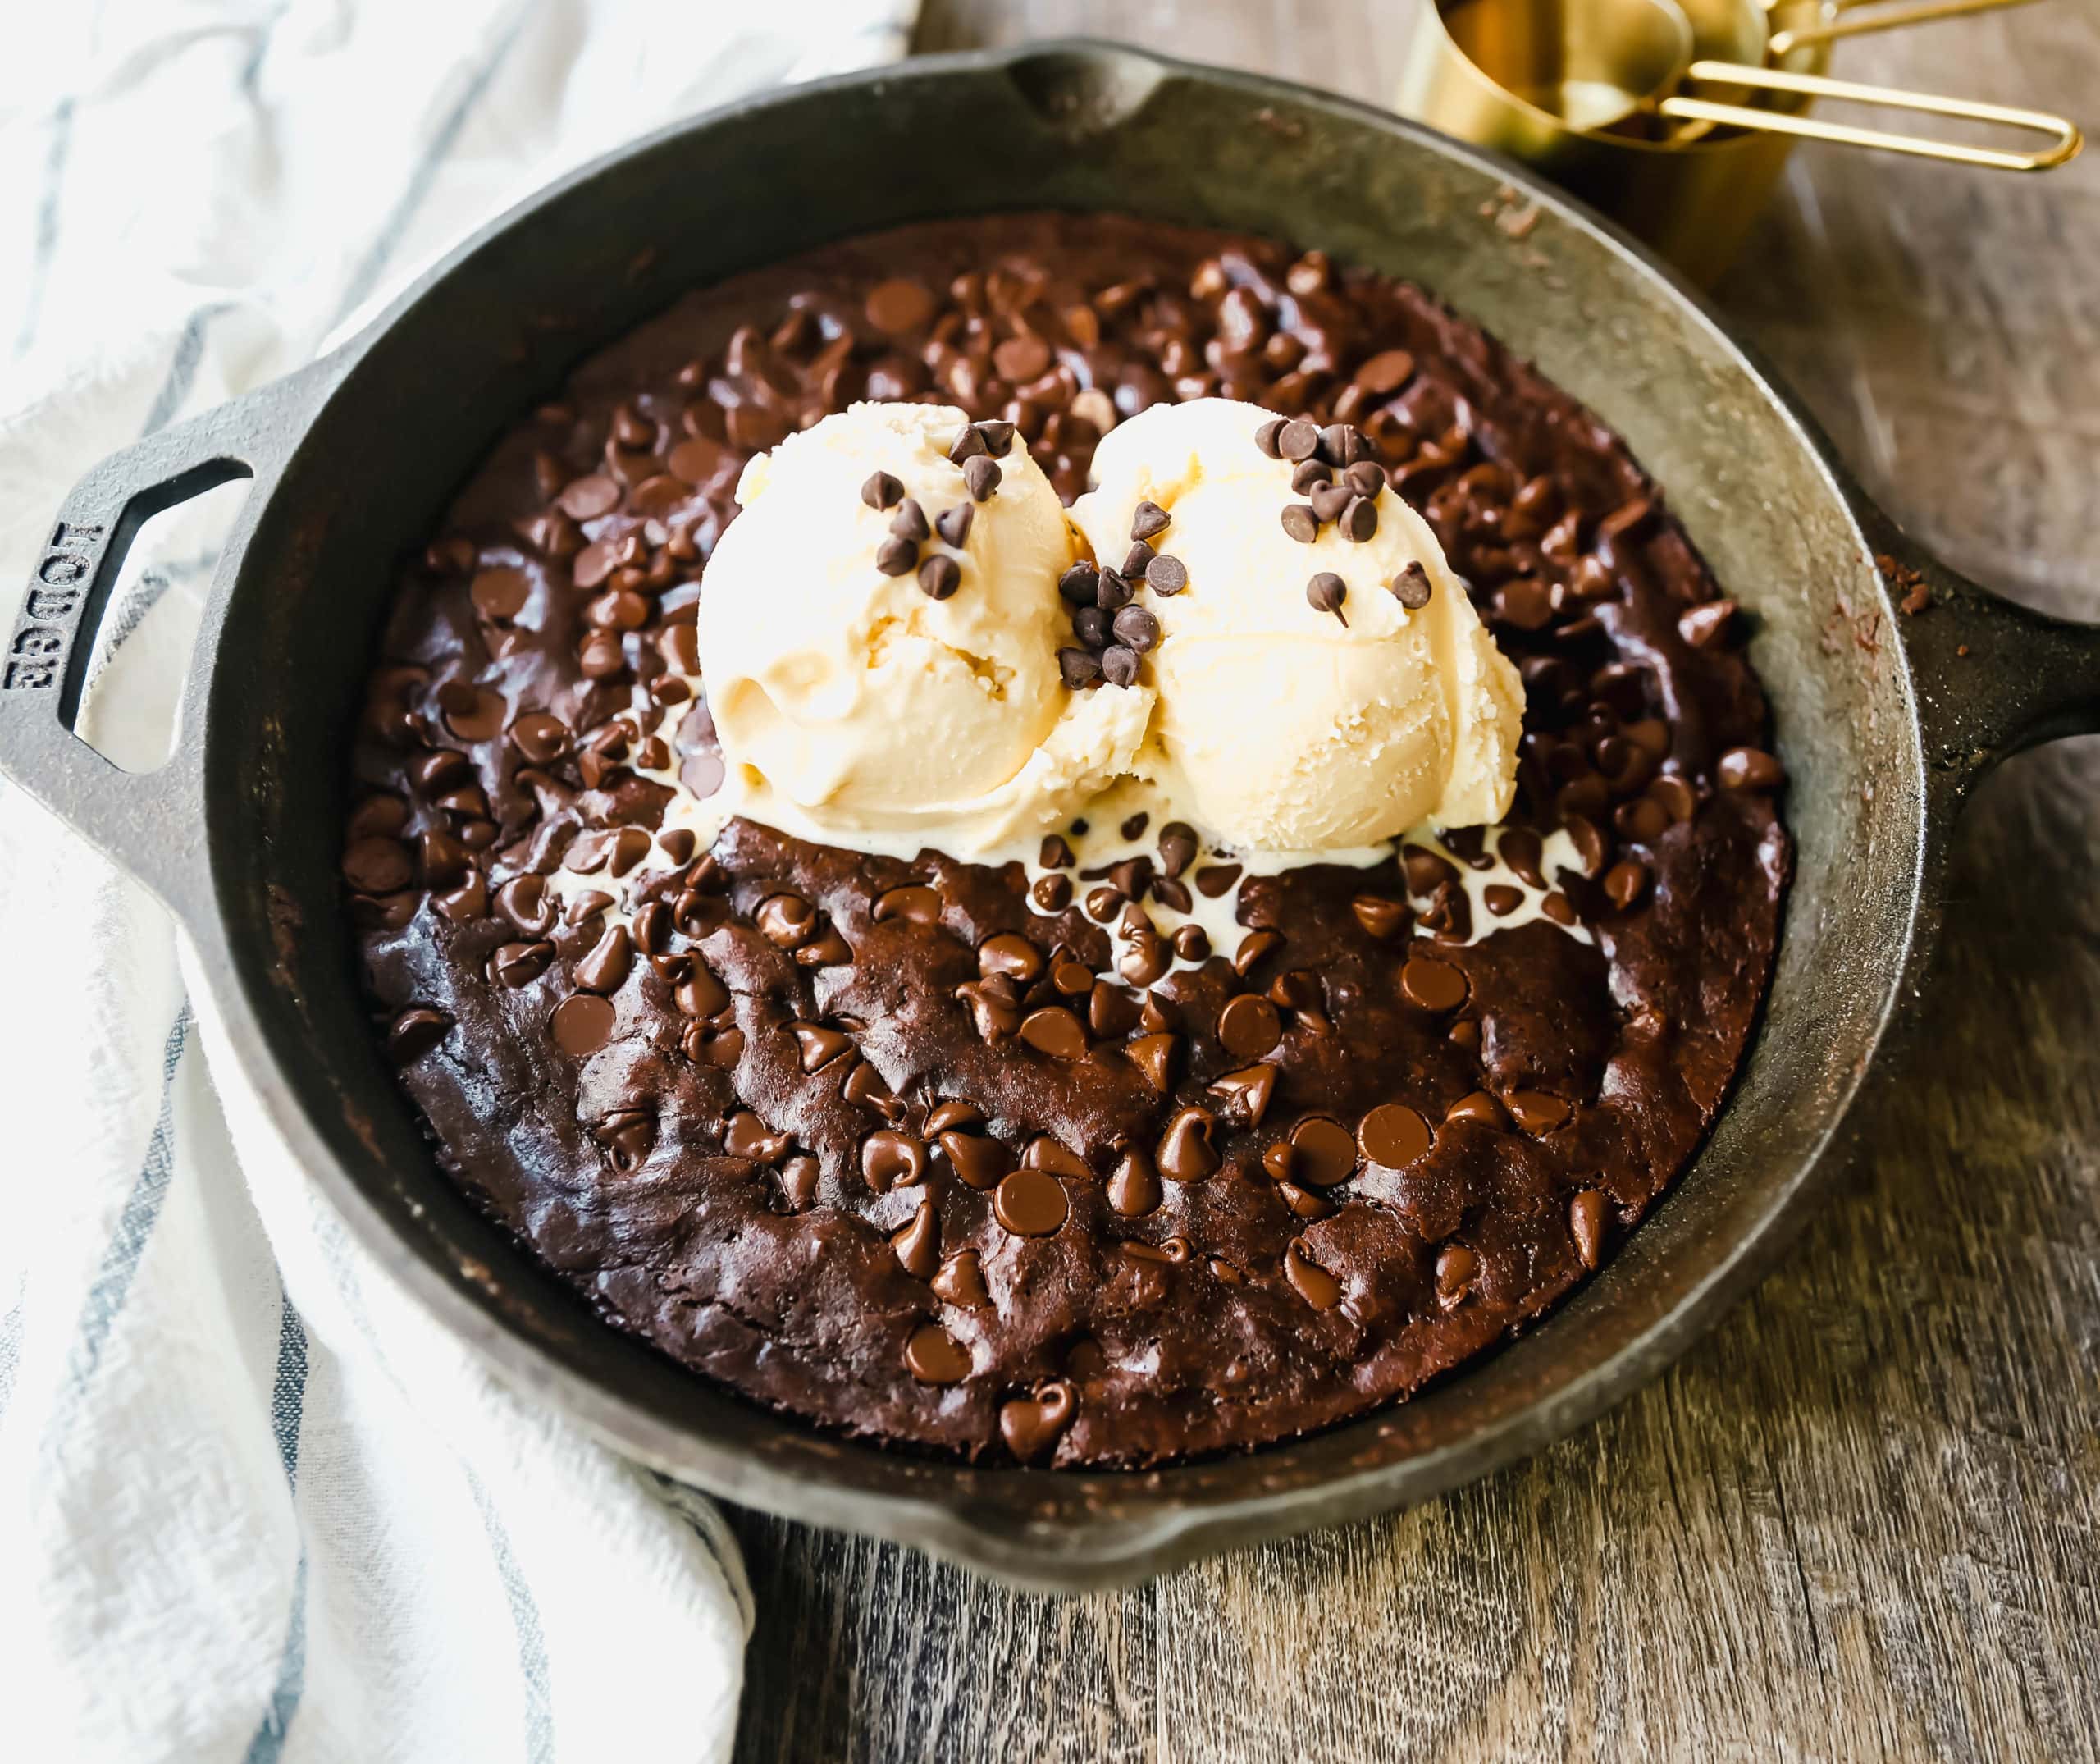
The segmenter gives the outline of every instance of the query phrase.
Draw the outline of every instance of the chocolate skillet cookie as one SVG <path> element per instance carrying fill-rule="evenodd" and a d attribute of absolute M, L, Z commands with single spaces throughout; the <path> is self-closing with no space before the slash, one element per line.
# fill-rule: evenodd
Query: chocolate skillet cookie
<path fill-rule="evenodd" d="M 1687 1160 L 1725 1097 L 1769 975 L 1789 859 L 1761 691 L 1737 648 L 1735 611 L 1621 441 L 1587 411 L 1417 288 L 1258 240 L 1101 217 L 1020 216 L 923 225 L 842 244 L 692 295 L 579 368 L 564 394 L 500 441 L 398 591 L 356 739 L 342 868 L 378 1027 L 453 1178 L 621 1327 L 753 1400 L 880 1442 L 1056 1465 L 1139 1465 L 1292 1437 L 1404 1396 L 1536 1317 L 1600 1262 Z M 1050 840 L 1039 869 L 869 857 L 733 820 L 710 852 L 662 825 L 671 768 L 704 797 L 724 772 L 705 706 L 691 697 L 696 599 L 745 459 L 857 399 L 937 400 L 1014 434 L 1070 502 L 1102 432 L 1151 404 L 1218 395 L 1360 432 L 1392 491 L 1423 512 L 1527 692 L 1518 801 L 1495 848 L 1545 907 L 1495 929 L 1518 889 L 1465 887 L 1460 866 L 1488 861 L 1478 830 L 1361 869 L 1324 864 L 1239 882 L 1236 948 L 1149 935 L 1144 914 L 1237 880 L 1170 825 L 1145 856 L 1084 877 Z"/>

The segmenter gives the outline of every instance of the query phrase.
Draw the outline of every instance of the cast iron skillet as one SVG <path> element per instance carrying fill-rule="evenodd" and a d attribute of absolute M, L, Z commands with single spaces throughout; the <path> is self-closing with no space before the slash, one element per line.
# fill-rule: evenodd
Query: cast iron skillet
<path fill-rule="evenodd" d="M 1938 917 L 1950 823 L 1979 776 L 2023 744 L 2100 726 L 2100 628 L 2062 624 L 1996 600 L 1918 554 L 1852 485 L 1809 419 L 1691 293 L 1609 227 L 1510 167 L 1375 110 L 1272 81 L 1082 42 L 922 62 L 761 98 L 666 130 L 561 182 L 456 252 L 352 341 L 307 370 L 127 450 L 90 472 L 62 511 L 0 677 L 0 767 L 156 890 L 185 925 L 235 1057 L 294 1152 L 359 1239 L 502 1373 L 637 1457 L 733 1499 L 805 1520 L 902 1539 L 1016 1580 L 1068 1588 L 1131 1579 L 1203 1551 L 1418 1501 L 1541 1446 L 1655 1374 L 1742 1291 L 1796 1227 L 1920 976 Z M 1597 1277 L 1532 1333 L 1414 1401 L 1307 1441 L 1149 1474 L 971 1469 L 847 1442 L 724 1394 L 606 1325 L 444 1179 L 373 1041 L 337 896 L 345 747 L 395 570 L 500 430 L 550 391 L 567 368 L 686 289 L 842 235 L 920 217 L 1037 206 L 1105 209 L 1274 235 L 1422 281 L 1539 364 L 1622 432 L 1758 628 L 1751 651 L 1774 701 L 1799 860 L 1765 1021 L 1732 1103 L 1689 1172 Z M 149 776 L 116 770 L 71 734 L 94 633 L 127 544 L 150 514 L 240 475 L 255 479 L 205 611 L 172 761 Z M 1932 606 L 1906 616 L 1876 567 L 1881 552 L 1924 573 Z M 1539 211 L 1522 240 L 1492 222 L 1513 202 Z"/>

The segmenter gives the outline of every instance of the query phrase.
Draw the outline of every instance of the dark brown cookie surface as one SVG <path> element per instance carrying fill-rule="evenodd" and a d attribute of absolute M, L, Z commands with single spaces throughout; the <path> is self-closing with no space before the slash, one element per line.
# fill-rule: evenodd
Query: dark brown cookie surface
<path fill-rule="evenodd" d="M 1684 1162 L 1727 1092 L 1770 968 L 1789 848 L 1774 808 L 1764 706 L 1704 566 L 1618 440 L 1585 410 L 1416 290 L 1259 242 L 1097 218 L 1015 217 L 924 226 L 847 244 L 695 295 L 580 368 L 567 395 L 500 443 L 396 601 L 358 744 L 344 870 L 381 1028 L 457 1179 L 615 1319 L 698 1370 L 814 1420 L 905 1443 L 1054 1463 L 1141 1463 L 1288 1437 L 1402 1396 L 1550 1305 L 1609 1250 Z M 1134 898 L 1206 883 L 1162 830 L 1158 862 L 1112 879 L 867 858 L 733 822 L 711 854 L 651 846 L 668 793 L 629 769 L 664 743 L 703 792 L 720 775 L 704 708 L 687 700 L 699 581 L 748 454 L 860 396 L 938 398 L 1016 428 L 1069 501 L 1103 427 L 1158 400 L 1218 394 L 1362 432 L 1395 491 L 1423 510 L 1528 688 L 1516 829 L 1572 834 L 1582 866 L 1543 880 L 1594 945 L 1536 921 L 1468 944 L 1469 904 L 1439 859 L 1307 870 L 1240 889 L 1241 944 L 1156 978 L 1116 933 Z M 563 903 L 539 879 L 564 864 L 612 903 L 642 876 L 632 924 Z"/>

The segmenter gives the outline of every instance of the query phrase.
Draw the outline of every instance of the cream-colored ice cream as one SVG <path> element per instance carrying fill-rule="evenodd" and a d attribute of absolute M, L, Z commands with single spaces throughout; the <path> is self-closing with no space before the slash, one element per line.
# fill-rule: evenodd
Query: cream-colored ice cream
<path fill-rule="evenodd" d="M 1057 651 L 1073 641 L 1057 580 L 1078 554 L 1076 540 L 1051 484 L 1018 442 L 997 460 L 1002 481 L 987 500 L 974 503 L 948 452 L 964 422 L 952 409 L 866 402 L 829 417 L 749 463 L 737 491 L 742 510 L 710 558 L 697 619 L 707 697 L 730 771 L 726 796 L 740 812 L 803 836 L 850 846 L 916 850 L 920 842 L 970 857 L 1058 827 L 1133 762 L 1153 712 L 1150 687 L 1071 692 L 1061 681 Z M 952 558 L 961 574 L 948 598 L 934 599 L 912 569 L 887 575 L 876 564 L 899 509 L 871 507 L 862 487 L 875 473 L 890 473 L 930 523 L 959 506 L 973 510 L 960 547 L 936 532 L 920 544 L 918 559 Z"/>
<path fill-rule="evenodd" d="M 1299 852 L 1371 847 L 1426 820 L 1458 827 L 1499 820 L 1513 798 L 1523 699 L 1520 678 L 1485 630 L 1427 523 L 1390 490 L 1375 497 L 1376 533 L 1354 543 L 1328 521 L 1307 544 L 1284 531 L 1281 510 L 1304 500 L 1291 490 L 1292 465 L 1260 451 L 1254 436 L 1271 414 L 1251 404 L 1216 399 L 1154 407 L 1112 430 L 1094 455 L 1096 488 L 1076 503 L 1072 517 L 1102 560 L 1118 562 L 1128 549 L 1137 505 L 1148 500 L 1166 511 L 1171 523 L 1151 542 L 1186 567 L 1187 587 L 1172 596 L 1140 592 L 1165 633 L 1143 670 L 1158 701 L 1148 761 L 1162 793 L 1187 819 L 1226 843 Z M 1308 602 L 1307 584 L 1319 572 L 1338 575 L 1347 590 L 1335 615 Z M 1418 564 L 1431 587 L 1427 604 L 1410 610 L 1388 585 Z"/>

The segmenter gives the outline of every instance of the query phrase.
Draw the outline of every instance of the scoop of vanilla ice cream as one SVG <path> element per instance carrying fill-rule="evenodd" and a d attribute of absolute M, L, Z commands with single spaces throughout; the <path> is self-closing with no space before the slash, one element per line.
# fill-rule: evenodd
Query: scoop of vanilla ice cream
<path fill-rule="evenodd" d="M 1427 523 L 1390 488 L 1376 498 L 1376 532 L 1354 543 L 1328 522 L 1309 545 L 1293 539 L 1280 524 L 1282 510 L 1304 499 L 1291 490 L 1292 465 L 1262 453 L 1254 437 L 1271 414 L 1248 403 L 1212 399 L 1151 408 L 1109 432 L 1095 451 L 1095 488 L 1075 505 L 1073 517 L 1102 560 L 1118 561 L 1128 549 L 1137 505 L 1148 500 L 1166 511 L 1171 523 L 1150 542 L 1186 566 L 1187 587 L 1171 597 L 1140 591 L 1164 632 L 1144 672 L 1159 697 L 1153 753 L 1162 788 L 1189 818 L 1227 843 L 1303 852 L 1372 846 L 1426 820 L 1454 827 L 1499 820 L 1513 798 L 1523 699 L 1519 675 L 1486 633 Z M 1387 586 L 1411 564 L 1419 564 L 1431 585 L 1427 605 L 1411 611 Z M 1325 571 L 1347 584 L 1340 618 L 1308 602 L 1308 583 Z"/>
<path fill-rule="evenodd" d="M 970 856 L 1058 826 L 1131 762 L 1151 715 L 1153 692 L 1144 687 L 1072 692 L 1062 683 L 1056 651 L 1072 639 L 1056 583 L 1077 555 L 1076 541 L 1052 487 L 1020 444 L 998 459 L 1002 481 L 986 501 L 974 504 L 949 451 L 966 419 L 951 408 L 865 402 L 830 416 L 748 463 L 736 493 L 742 509 L 710 557 L 696 618 L 706 696 L 741 811 L 813 839 L 915 850 L 923 833 L 956 855 Z M 877 472 L 891 474 L 929 522 L 961 505 L 974 511 L 961 546 L 936 533 L 920 543 L 918 557 L 950 556 L 960 568 L 959 586 L 947 600 L 932 598 L 913 569 L 886 575 L 875 562 L 899 510 L 870 506 L 862 487 Z"/>

